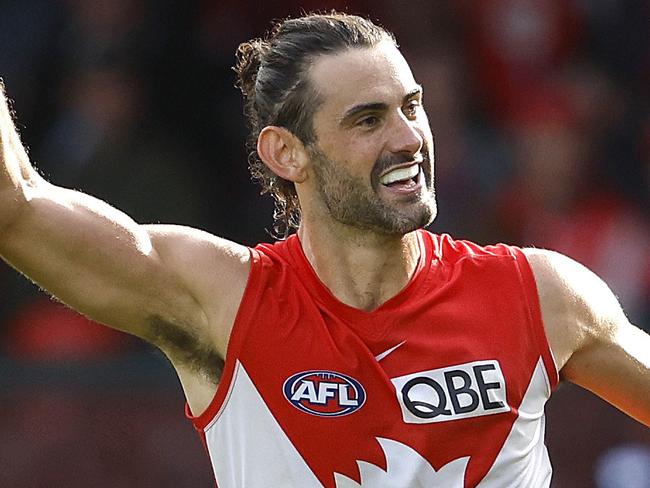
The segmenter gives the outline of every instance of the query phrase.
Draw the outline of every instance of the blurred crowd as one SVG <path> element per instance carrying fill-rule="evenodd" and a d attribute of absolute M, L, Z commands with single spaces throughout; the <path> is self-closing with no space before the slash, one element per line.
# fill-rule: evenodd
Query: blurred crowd
<path fill-rule="evenodd" d="M 431 230 L 486 243 L 497 241 L 556 249 L 589 266 L 609 283 L 634 323 L 650 331 L 650 4 L 644 0 L 412 0 L 304 1 L 41 0 L 0 0 L 0 72 L 16 110 L 22 136 L 38 169 L 54 183 L 86 191 L 119 207 L 140 222 L 179 223 L 198 227 L 245 244 L 271 240 L 272 205 L 249 180 L 244 146 L 246 127 L 232 69 L 236 45 L 267 30 L 270 20 L 306 11 L 335 9 L 366 15 L 394 32 L 424 91 L 424 99 L 436 141 L 436 186 L 440 213 Z M 86 361 L 151 352 L 138 342 L 88 322 L 47 298 L 4 264 L 0 269 L 0 356 L 15 363 Z"/>

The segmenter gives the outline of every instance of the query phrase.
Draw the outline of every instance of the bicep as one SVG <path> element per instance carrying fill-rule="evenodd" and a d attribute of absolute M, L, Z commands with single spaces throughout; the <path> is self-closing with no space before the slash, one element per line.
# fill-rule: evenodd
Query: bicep
<path fill-rule="evenodd" d="M 580 270 L 572 272 L 572 265 L 567 265 L 568 271 L 565 275 L 570 298 L 575 305 L 568 320 L 578 332 L 578 341 L 570 357 L 562 371 L 563 378 L 588 389 L 634 418 L 650 426 L 650 336 L 630 323 L 623 311 L 616 297 L 603 280 L 587 269 L 576 263 Z"/>
<path fill-rule="evenodd" d="M 149 317 L 158 316 L 174 322 L 192 322 L 199 315 L 194 298 L 183 286 L 173 270 L 167 267 L 154 247 L 148 231 L 118 210 L 99 200 L 82 193 L 62 188 L 43 182 L 36 187 L 10 227 L 4 229 L 0 242 L 0 253 L 6 261 L 61 301 L 84 314 L 107 325 L 148 339 Z"/>
<path fill-rule="evenodd" d="M 536 277 L 545 328 L 560 370 L 561 378 L 572 382 L 590 390 L 643 423 L 650 426 L 650 336 L 630 323 L 624 313 L 617 299 L 605 282 L 587 268 L 565 256 L 549 251 L 530 249 L 525 251 Z"/>
<path fill-rule="evenodd" d="M 200 304 L 207 330 L 201 331 L 203 336 L 211 341 L 224 358 L 231 331 L 248 280 L 251 262 L 251 253 L 247 247 L 197 229 L 176 225 L 144 225 L 154 248 L 166 266 L 174 270 L 181 286 L 190 292 L 194 300 Z"/>
<path fill-rule="evenodd" d="M 613 329 L 601 334 L 596 334 L 584 343 L 581 348 L 575 351 L 562 372 L 564 378 L 591 391 L 644 424 L 650 426 L 650 335 L 626 321 L 616 324 Z"/>

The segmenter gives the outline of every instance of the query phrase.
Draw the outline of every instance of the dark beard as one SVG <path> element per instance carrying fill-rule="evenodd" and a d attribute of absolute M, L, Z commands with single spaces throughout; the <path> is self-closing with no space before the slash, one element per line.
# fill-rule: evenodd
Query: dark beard
<path fill-rule="evenodd" d="M 350 175 L 345 169 L 344 165 L 328 159 L 314 144 L 309 147 L 314 167 L 318 191 L 330 214 L 335 220 L 345 225 L 389 235 L 403 235 L 430 224 L 436 216 L 436 208 L 433 184 L 432 166 L 429 160 L 429 151 L 425 142 L 422 149 L 424 157 L 423 169 L 426 186 L 425 198 L 414 202 L 406 208 L 397 208 L 382 201 L 377 194 L 380 175 L 386 168 L 412 160 L 406 156 L 394 155 L 378 159 L 372 168 L 370 188 L 361 178 Z"/>

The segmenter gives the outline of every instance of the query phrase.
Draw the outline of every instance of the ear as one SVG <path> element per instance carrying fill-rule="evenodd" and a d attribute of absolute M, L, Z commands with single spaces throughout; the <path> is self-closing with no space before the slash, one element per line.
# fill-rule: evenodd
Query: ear
<path fill-rule="evenodd" d="M 305 181 L 306 177 L 305 164 L 306 166 L 306 152 L 304 146 L 300 140 L 288 130 L 284 128 L 275 126 L 267 126 L 263 128 L 258 137 L 257 146 L 257 152 L 263 162 L 278 176 L 286 180 L 296 183 L 301 183 Z"/>

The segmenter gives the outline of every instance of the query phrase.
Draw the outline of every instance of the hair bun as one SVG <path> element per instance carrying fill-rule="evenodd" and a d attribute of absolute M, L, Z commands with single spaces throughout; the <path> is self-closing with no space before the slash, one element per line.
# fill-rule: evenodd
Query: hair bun
<path fill-rule="evenodd" d="M 254 39 L 247 42 L 240 44 L 236 52 L 236 63 L 233 68 L 237 75 L 237 80 L 235 84 L 247 99 L 253 95 L 258 74 L 264 52 L 268 49 L 268 43 L 260 39 Z"/>

